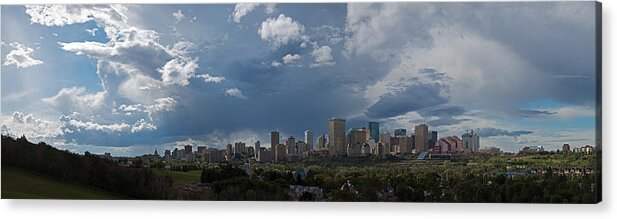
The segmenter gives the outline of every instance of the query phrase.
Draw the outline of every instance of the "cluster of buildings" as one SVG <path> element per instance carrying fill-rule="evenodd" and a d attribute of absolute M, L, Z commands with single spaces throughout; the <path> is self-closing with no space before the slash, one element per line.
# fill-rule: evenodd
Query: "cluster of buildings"
<path fill-rule="evenodd" d="M 595 151 L 593 146 L 587 145 L 577 148 L 571 148 L 569 144 L 563 144 L 561 152 L 563 153 L 567 153 L 571 152 L 576 153 L 581 153 L 590 154 L 594 152 Z"/>
<path fill-rule="evenodd" d="M 328 122 L 328 134 L 321 134 L 315 138 L 311 129 L 305 130 L 303 138 L 297 140 L 293 135 L 283 139 L 279 131 L 271 131 L 270 136 L 270 147 L 263 147 L 259 140 L 248 146 L 245 142 L 236 142 L 232 144 L 227 144 L 224 149 L 210 148 L 199 146 L 194 151 L 192 146 L 188 145 L 181 149 L 166 150 L 162 158 L 157 154 L 143 156 L 152 159 L 160 158 L 165 161 L 196 162 L 218 162 L 226 160 L 243 159 L 250 159 L 260 162 L 271 162 L 296 161 L 308 156 L 342 156 L 355 157 L 368 156 L 385 157 L 386 155 L 405 156 L 416 154 L 432 157 L 448 157 L 452 154 L 462 154 L 481 153 L 494 155 L 503 153 L 498 147 L 485 147 L 480 149 L 480 136 L 472 130 L 467 131 L 461 136 L 447 136 L 439 138 L 437 131 L 430 130 L 427 124 L 416 125 L 410 133 L 405 129 L 395 129 L 393 135 L 386 131 L 381 131 L 379 122 L 368 122 L 367 127 L 353 128 L 347 129 L 345 119 L 339 118 L 331 118 Z M 563 144 L 563 152 L 576 152 L 589 153 L 593 152 L 593 147 L 588 145 L 580 148 L 575 148 L 571 150 L 569 144 Z M 543 146 L 526 146 L 519 152 L 524 154 L 544 152 Z"/>
<path fill-rule="evenodd" d="M 328 122 L 328 133 L 319 135 L 315 139 L 311 129 L 305 130 L 303 139 L 297 139 L 292 135 L 282 139 L 279 131 L 271 131 L 270 147 L 263 147 L 259 140 L 248 146 L 245 142 L 236 142 L 232 144 L 227 144 L 224 149 L 210 148 L 203 146 L 197 146 L 196 150 L 190 145 L 172 150 L 165 150 L 164 155 L 160 156 L 156 150 L 154 154 L 143 155 L 142 158 L 153 160 L 188 162 L 217 162 L 236 159 L 253 159 L 258 162 L 275 162 L 299 160 L 307 156 L 343 156 L 356 157 L 373 155 L 379 157 L 384 157 L 388 155 L 398 155 L 402 156 L 426 152 L 432 154 L 473 153 L 479 152 L 479 136 L 472 131 L 465 133 L 460 139 L 457 135 L 438 138 L 438 132 L 430 130 L 426 124 L 415 126 L 413 132 L 408 133 L 406 129 L 395 129 L 393 135 L 388 132 L 380 132 L 380 124 L 376 122 L 369 122 L 367 127 L 346 129 L 346 120 L 339 118 L 331 118 Z"/>
<path fill-rule="evenodd" d="M 561 151 L 557 150 L 558 153 L 579 153 L 592 154 L 595 150 L 593 146 L 587 145 L 581 147 L 575 148 L 571 148 L 570 144 L 565 143 L 567 144 L 563 144 Z M 545 152 L 545 150 L 543 146 L 524 146 L 519 152 L 519 154 L 529 154 Z"/>
<path fill-rule="evenodd" d="M 356 128 L 352 128 L 345 132 L 345 119 L 333 118 L 329 120 L 328 129 L 328 140 L 322 134 L 318 140 L 319 144 L 316 150 L 318 154 L 325 154 L 337 156 L 343 155 L 352 156 L 365 156 L 371 154 L 380 157 L 388 154 L 395 155 L 418 154 L 424 152 L 432 154 L 467 153 L 474 153 L 479 152 L 479 136 L 472 131 L 463 135 L 462 139 L 457 136 L 449 136 L 438 139 L 438 132 L 429 130 L 427 124 L 421 124 L 414 127 L 413 133 L 408 134 L 406 129 L 394 129 L 394 135 L 387 132 L 380 132 L 378 122 L 369 122 L 368 127 Z"/>
<path fill-rule="evenodd" d="M 347 129 L 345 120 L 340 118 L 331 118 L 328 122 L 328 133 L 320 135 L 314 140 L 312 130 L 308 129 L 304 131 L 304 139 L 300 139 L 290 136 L 285 139 L 281 139 L 280 132 L 274 130 L 270 134 L 270 147 L 261 147 L 259 142 L 255 142 L 255 147 L 248 147 L 247 154 L 243 154 L 239 157 L 254 157 L 257 162 L 274 162 L 298 160 L 310 155 L 321 156 L 341 156 L 356 157 L 373 155 L 379 157 L 383 157 L 387 155 L 400 155 L 417 154 L 423 152 L 434 154 L 469 153 L 475 153 L 479 152 L 480 137 L 472 131 L 466 133 L 460 138 L 456 136 L 449 136 L 442 138 L 438 138 L 438 132 L 429 130 L 426 124 L 415 125 L 413 133 L 408 134 L 406 129 L 395 129 L 393 135 L 387 132 L 380 132 L 379 122 L 369 122 L 367 127 Z M 227 146 L 226 155 L 230 159 L 236 158 L 238 142 L 235 147 Z"/>

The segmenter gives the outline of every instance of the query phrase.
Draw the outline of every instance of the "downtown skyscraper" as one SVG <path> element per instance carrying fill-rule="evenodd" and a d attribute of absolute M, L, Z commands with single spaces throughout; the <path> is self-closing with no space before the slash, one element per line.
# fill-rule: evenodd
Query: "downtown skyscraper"
<path fill-rule="evenodd" d="M 280 138 L 280 133 L 277 131 L 272 131 L 271 134 L 271 149 L 275 150 L 273 149 L 279 144 Z"/>
<path fill-rule="evenodd" d="M 425 124 L 421 124 L 416 126 L 415 127 L 415 141 L 416 151 L 419 152 L 427 151 L 428 149 L 428 138 L 429 140 L 428 126 Z"/>
<path fill-rule="evenodd" d="M 345 131 L 346 127 L 345 123 L 345 119 L 337 118 L 330 118 L 328 125 L 328 133 L 329 139 L 328 146 L 331 155 L 342 155 L 346 154 L 346 138 Z"/>
<path fill-rule="evenodd" d="M 379 141 L 379 136 L 380 132 L 379 127 L 379 123 L 377 122 L 369 122 L 368 125 L 368 127 L 370 131 L 370 138 L 377 142 Z"/>
<path fill-rule="evenodd" d="M 307 145 L 307 146 L 311 151 L 313 148 L 313 133 L 311 129 L 306 129 L 304 133 L 304 140 Z"/>

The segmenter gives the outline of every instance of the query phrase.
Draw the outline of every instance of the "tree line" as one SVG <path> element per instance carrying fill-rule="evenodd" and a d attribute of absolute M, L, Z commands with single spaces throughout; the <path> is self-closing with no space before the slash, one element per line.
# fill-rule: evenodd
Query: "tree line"
<path fill-rule="evenodd" d="M 18 167 L 26 170 L 33 171 L 63 182 L 68 182 L 81 184 L 95 187 L 119 194 L 128 198 L 141 199 L 172 199 L 175 195 L 172 186 L 173 181 L 170 176 L 165 176 L 157 174 L 150 169 L 142 168 L 134 168 L 119 166 L 111 160 L 94 155 L 87 152 L 83 155 L 76 154 L 66 151 L 59 150 L 43 142 L 37 144 L 29 143 L 25 137 L 14 139 L 12 137 L 2 136 L 2 145 L 1 149 L 2 165 L 6 165 Z"/>

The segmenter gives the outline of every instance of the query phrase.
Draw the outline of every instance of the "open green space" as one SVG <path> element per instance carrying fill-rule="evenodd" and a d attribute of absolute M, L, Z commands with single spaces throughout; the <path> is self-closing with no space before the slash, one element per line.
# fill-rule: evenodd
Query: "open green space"
<path fill-rule="evenodd" d="M 201 174 L 201 170 L 181 171 L 162 170 L 158 169 L 153 169 L 155 172 L 170 175 L 173 180 L 173 185 L 179 185 L 191 183 L 199 183 L 200 181 Z"/>
<path fill-rule="evenodd" d="M 38 174 L 14 167 L 2 165 L 1 170 L 1 195 L 2 199 L 126 199 L 125 197 L 119 196 L 100 189 L 58 181 Z"/>

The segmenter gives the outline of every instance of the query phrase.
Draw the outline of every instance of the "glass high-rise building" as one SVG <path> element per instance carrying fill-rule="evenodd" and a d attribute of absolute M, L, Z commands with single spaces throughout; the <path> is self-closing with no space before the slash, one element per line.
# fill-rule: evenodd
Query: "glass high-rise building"
<path fill-rule="evenodd" d="M 380 141 L 379 140 L 379 132 L 380 134 L 379 127 L 379 123 L 377 122 L 369 122 L 368 125 L 368 127 L 370 131 L 370 138 L 371 138 L 376 142 Z"/>
<path fill-rule="evenodd" d="M 406 136 L 407 134 L 406 129 L 395 129 L 394 132 L 395 137 L 397 137 Z"/>
<path fill-rule="evenodd" d="M 307 146 L 311 151 L 313 148 L 313 133 L 311 129 L 306 129 L 304 133 L 304 141 L 307 145 Z"/>

